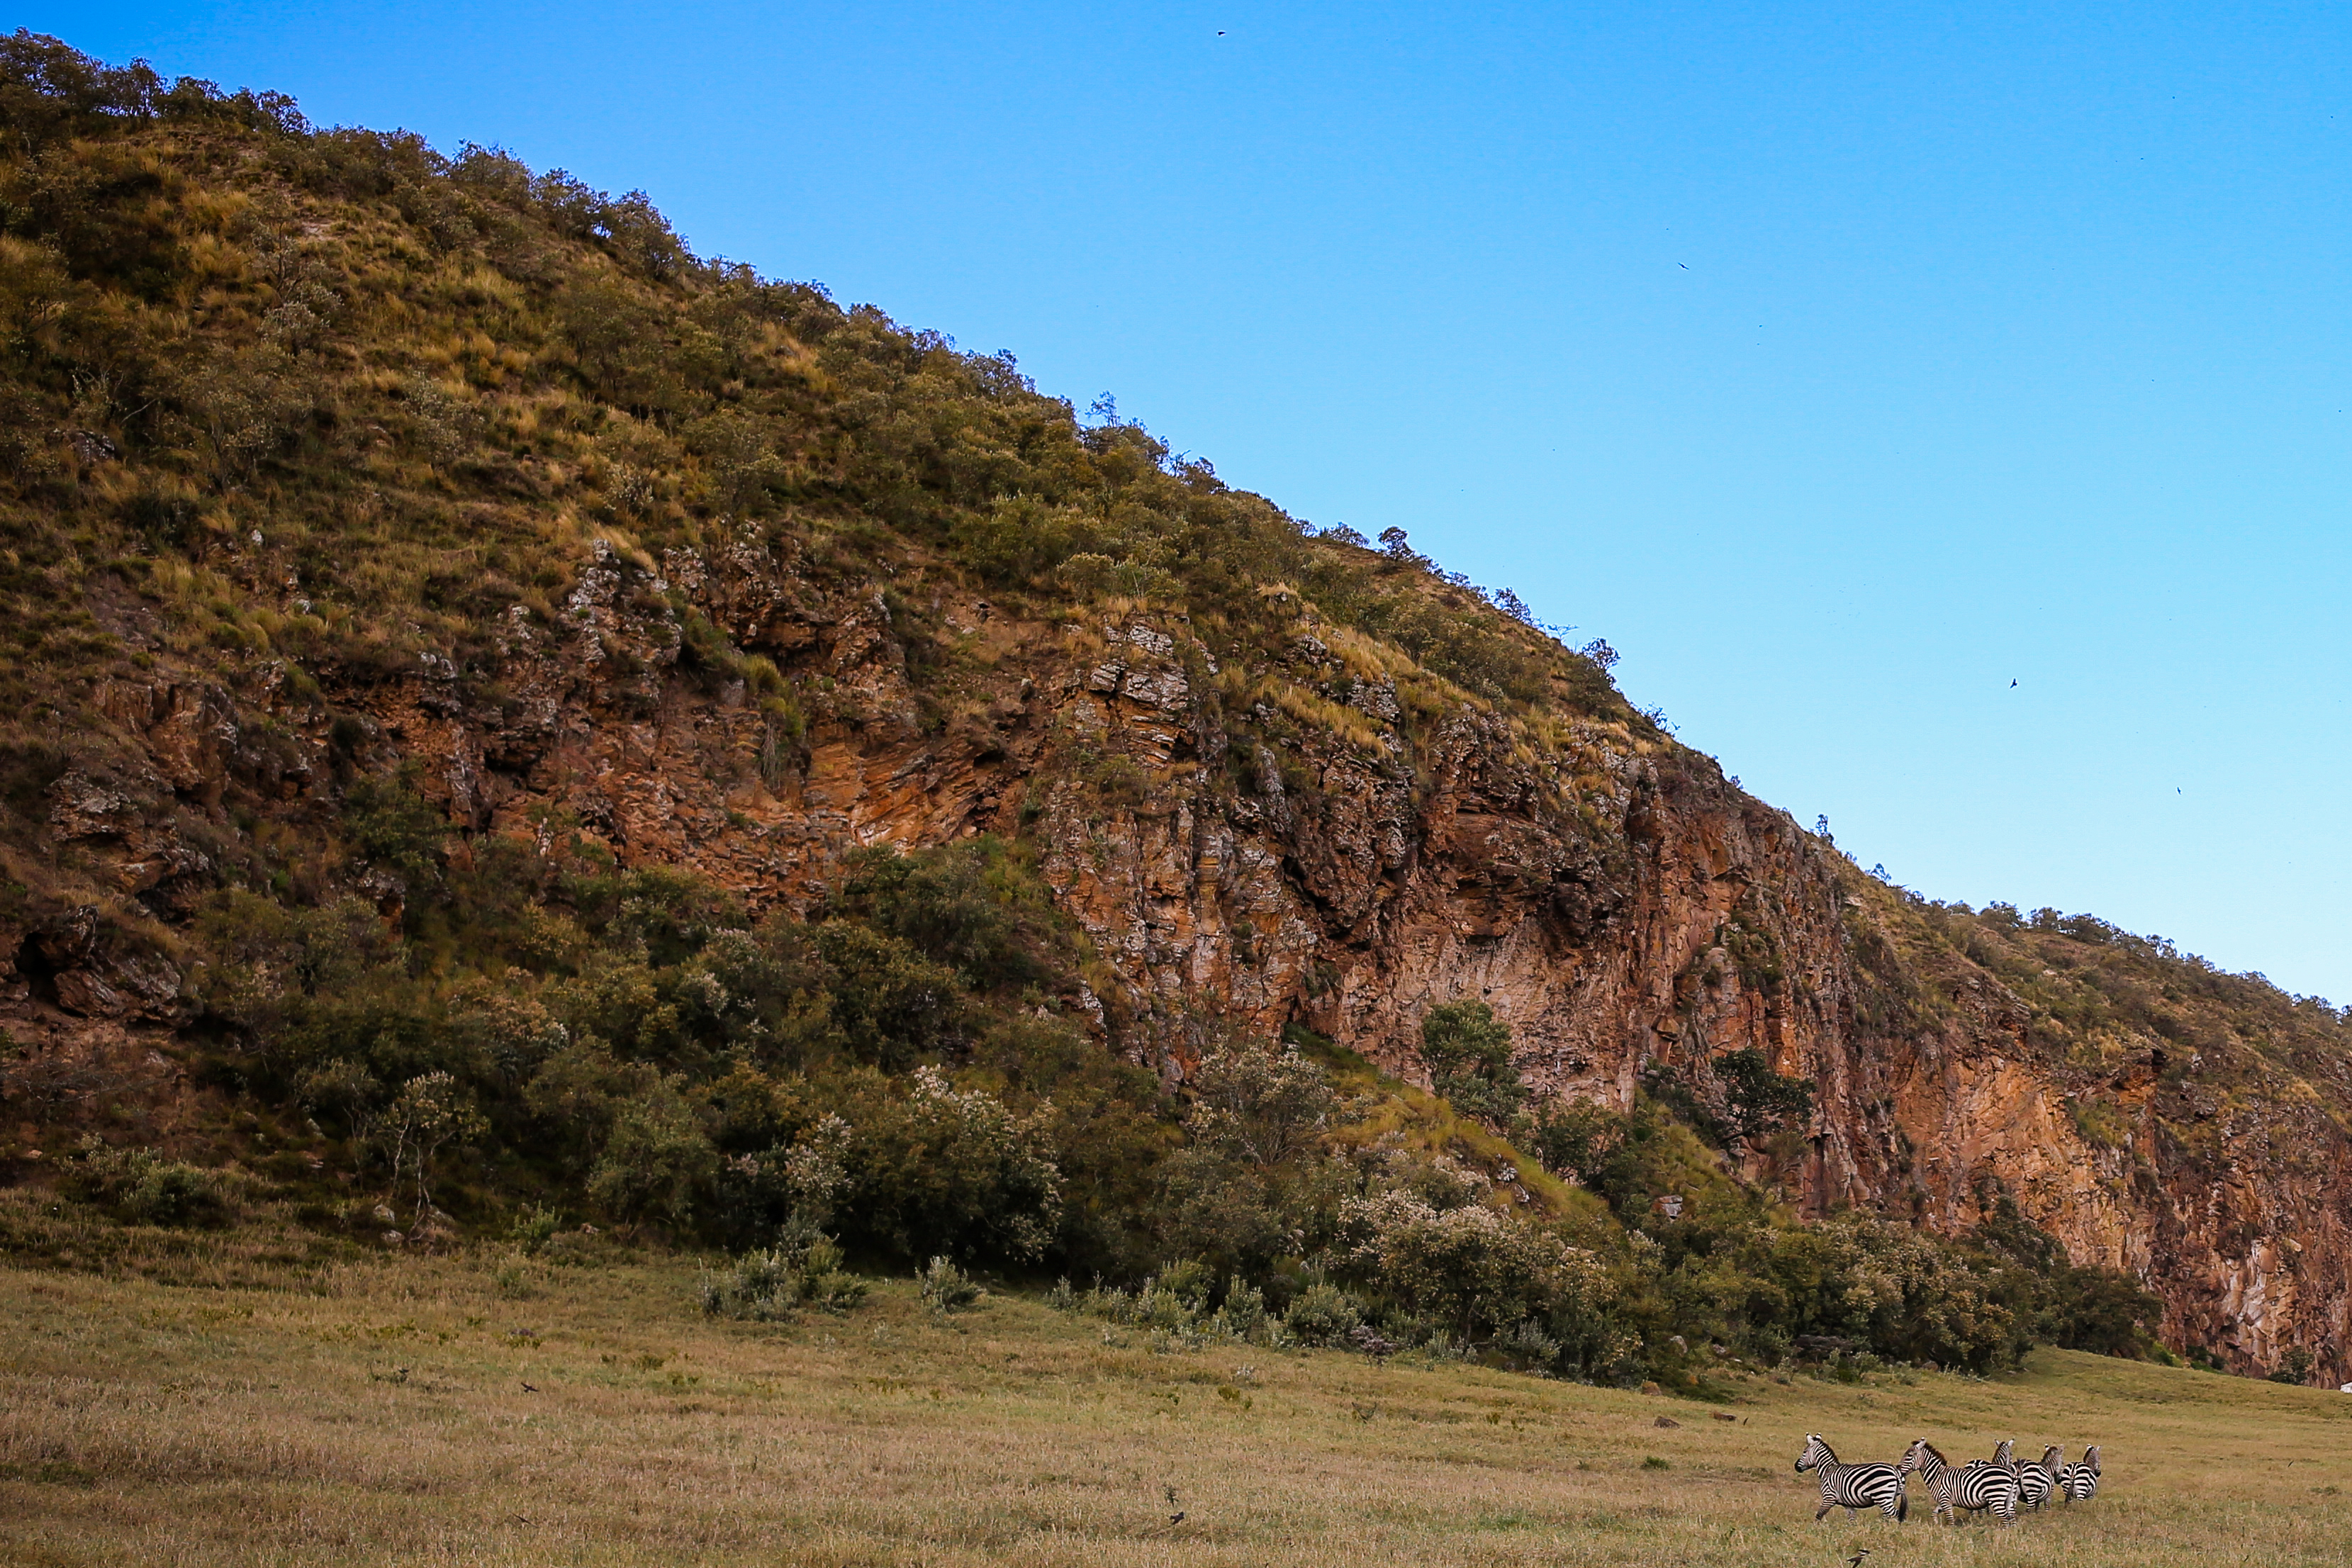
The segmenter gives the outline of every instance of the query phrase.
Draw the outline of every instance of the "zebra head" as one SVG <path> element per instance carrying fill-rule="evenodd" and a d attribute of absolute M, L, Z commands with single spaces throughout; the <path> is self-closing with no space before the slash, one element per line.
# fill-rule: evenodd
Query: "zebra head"
<path fill-rule="evenodd" d="M 2086 1447 L 2082 1463 L 2093 1476 L 2101 1475 L 2100 1456 L 2100 1445 L 2093 1445 Z"/>
<path fill-rule="evenodd" d="M 2063 1450 L 2060 1446 L 2052 1445 L 2046 1447 L 2042 1462 L 2043 1468 L 2054 1476 L 2063 1466 Z"/>
<path fill-rule="evenodd" d="M 1930 1478 L 1948 1468 L 1939 1451 L 1923 1437 L 1915 1440 L 1897 1467 L 1898 1475 L 1916 1473 Z"/>
<path fill-rule="evenodd" d="M 2013 1439 L 2004 1439 L 1998 1444 L 1991 1457 L 1991 1462 L 1997 1466 L 2008 1467 L 2014 1464 L 2013 1450 Z"/>
<path fill-rule="evenodd" d="M 1800 1474 L 1825 1463 L 1837 1463 L 1836 1456 L 1825 1440 L 1819 1435 L 1809 1434 L 1802 1452 L 1793 1467 Z"/>

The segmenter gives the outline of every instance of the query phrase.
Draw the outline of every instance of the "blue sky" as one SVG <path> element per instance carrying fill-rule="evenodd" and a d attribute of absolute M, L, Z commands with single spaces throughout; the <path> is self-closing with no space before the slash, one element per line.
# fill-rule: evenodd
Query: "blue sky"
<path fill-rule="evenodd" d="M 612 190 L 644 187 L 694 245 L 1019 358 L 1043 388 L 1085 404 L 1108 389 L 1124 414 L 1316 523 L 1408 529 L 1417 547 L 1621 649 L 1620 683 L 1759 793 L 1927 895 L 2083 910 L 2352 1004 L 2347 922 L 2352 558 L 2352 16 L 2317 5 L 139 5 L 24 4 L 16 20 L 103 57 L 294 93 L 312 117 L 495 143 Z"/>

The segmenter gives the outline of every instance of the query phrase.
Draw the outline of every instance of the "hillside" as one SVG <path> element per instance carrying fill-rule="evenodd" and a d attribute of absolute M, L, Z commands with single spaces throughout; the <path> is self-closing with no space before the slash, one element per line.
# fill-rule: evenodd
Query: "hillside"
<path fill-rule="evenodd" d="M 1771 1363 L 1805 1338 L 1889 1360 L 1999 1367 L 2037 1339 L 2129 1352 L 2164 1345 L 2243 1373 L 2348 1377 L 2345 1019 L 2092 920 L 1936 906 L 1874 880 L 1626 702 L 1603 645 L 1560 647 L 1508 592 L 1469 585 L 1390 538 L 1318 531 L 1131 425 L 1078 416 L 995 358 L 687 251 L 642 195 L 614 199 L 489 151 L 306 124 L 288 101 L 105 68 L 22 32 L 2 47 L 0 531 L 0 994 L 5 1178 L 137 1221 L 281 1213 L 341 1247 L 415 1250 L 588 1222 L 688 1247 L 843 1247 L 858 1268 L 910 1269 L 939 1251 L 1009 1274 L 1135 1283 L 1196 1267 L 1215 1303 L 1330 1301 L 1380 1332 L 1597 1381 L 1704 1387 L 1709 1342 Z M 17 1258 L 60 1259 L 35 1226 L 0 1237 Z"/>

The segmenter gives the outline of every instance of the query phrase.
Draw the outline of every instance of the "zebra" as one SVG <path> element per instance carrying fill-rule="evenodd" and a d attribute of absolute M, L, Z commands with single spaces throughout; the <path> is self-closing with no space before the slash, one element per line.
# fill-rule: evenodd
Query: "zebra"
<path fill-rule="evenodd" d="M 1876 1507 L 1896 1523 L 1907 1519 L 1907 1490 L 1901 1472 L 1895 1466 L 1883 1463 L 1843 1464 L 1821 1435 L 1808 1435 L 1805 1447 L 1794 1468 L 1800 1473 L 1817 1470 L 1822 1503 L 1815 1515 L 1816 1523 L 1834 1507 L 1844 1507 L 1851 1521 L 1859 1508 Z"/>
<path fill-rule="evenodd" d="M 1910 1446 L 1899 1468 L 1903 1473 L 1919 1472 L 1937 1502 L 1933 1517 L 1939 1519 L 1948 1512 L 1957 1525 L 1958 1510 L 1976 1511 L 1990 1509 L 2005 1526 L 2014 1524 L 2019 1489 L 2018 1479 L 2011 1470 L 1986 1460 L 1971 1460 L 1965 1467 L 1953 1468 L 1934 1446 L 1922 1437 Z"/>
<path fill-rule="evenodd" d="M 2042 1458 L 2038 1462 L 2025 1462 L 2015 1467 L 2019 1480 L 2021 1507 L 2030 1510 L 2039 1510 L 2059 1489 L 2059 1479 L 2064 1469 L 2061 1448 L 2054 1444 L 2046 1447 Z"/>
<path fill-rule="evenodd" d="M 2101 1472 L 2100 1462 L 2100 1445 L 2092 1445 L 2085 1448 L 2082 1460 L 2074 1465 L 2063 1468 L 2059 1472 L 2059 1486 L 2066 1501 L 2089 1500 L 2095 1496 Z"/>
<path fill-rule="evenodd" d="M 2010 1471 L 2018 1479 L 2020 1507 L 2028 1510 L 2037 1510 L 2044 1504 L 2056 1484 L 2058 1448 L 2054 1446 L 2046 1448 L 2042 1462 L 2020 1461 L 2013 1457 L 2013 1440 L 2004 1439 L 1995 1448 L 1990 1462 Z"/>

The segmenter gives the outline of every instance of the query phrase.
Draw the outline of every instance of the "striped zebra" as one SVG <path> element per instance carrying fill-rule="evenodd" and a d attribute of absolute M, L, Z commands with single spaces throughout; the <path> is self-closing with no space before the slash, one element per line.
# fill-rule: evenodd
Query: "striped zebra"
<path fill-rule="evenodd" d="M 1934 1446 L 1923 1438 L 1915 1440 L 1898 1468 L 1904 1473 L 1919 1472 L 1936 1501 L 1933 1517 L 1939 1519 L 1948 1513 L 1957 1525 L 1959 1509 L 1973 1511 L 1990 1510 L 2004 1525 L 2014 1524 L 2019 1493 L 2018 1478 L 2009 1469 L 1987 1460 L 1972 1460 L 1958 1468 L 1950 1465 Z"/>
<path fill-rule="evenodd" d="M 1794 1468 L 1798 1472 L 1817 1471 L 1822 1504 L 1815 1514 L 1816 1523 L 1834 1507 L 1844 1507 L 1850 1521 L 1860 1508 L 1876 1507 L 1894 1521 L 1901 1522 L 1907 1518 L 1907 1492 L 1902 1474 L 1895 1466 L 1883 1463 L 1843 1464 L 1821 1435 L 1808 1435 L 1805 1447 Z"/>
<path fill-rule="evenodd" d="M 2053 1445 L 2047 1447 L 2041 1461 L 2024 1463 L 2016 1467 L 2019 1479 L 2021 1506 L 2026 1509 L 2039 1510 L 2058 1489 L 2059 1478 L 2064 1468 L 2060 1447 Z"/>
<path fill-rule="evenodd" d="M 2059 1487 L 2066 1501 L 2088 1500 L 2095 1495 L 2101 1471 L 2099 1445 L 2093 1445 L 2085 1448 L 2082 1460 L 2074 1465 L 2062 1468 L 2059 1473 Z"/>

